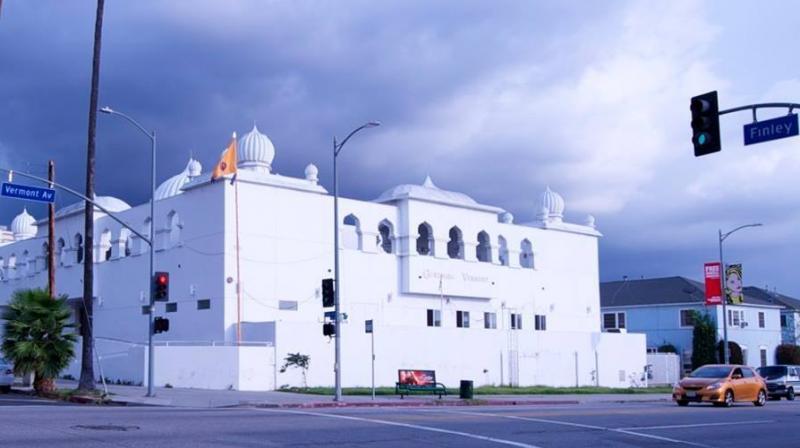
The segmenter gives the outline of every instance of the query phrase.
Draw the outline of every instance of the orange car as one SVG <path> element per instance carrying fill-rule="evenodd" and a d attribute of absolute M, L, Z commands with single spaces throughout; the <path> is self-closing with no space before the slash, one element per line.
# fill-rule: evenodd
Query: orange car
<path fill-rule="evenodd" d="M 706 365 L 697 369 L 681 380 L 673 390 L 673 400 L 680 406 L 686 406 L 690 402 L 710 402 L 717 406 L 730 406 L 735 402 L 751 402 L 758 406 L 764 406 L 767 399 L 767 389 L 766 382 L 751 367 L 736 365 Z"/>

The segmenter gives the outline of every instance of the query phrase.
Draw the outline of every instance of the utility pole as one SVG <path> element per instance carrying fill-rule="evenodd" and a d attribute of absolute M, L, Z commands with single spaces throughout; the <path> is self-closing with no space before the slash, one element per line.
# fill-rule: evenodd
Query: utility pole
<path fill-rule="evenodd" d="M 47 258 L 48 278 L 48 292 L 52 298 L 56 298 L 55 279 L 55 271 L 56 267 L 55 260 L 55 206 L 52 201 L 48 206 L 48 250 L 46 254 Z M 50 181 L 49 186 L 51 189 L 55 188 L 55 164 L 53 160 L 50 160 L 48 164 L 48 180 Z"/>
<path fill-rule="evenodd" d="M 81 371 L 78 390 L 90 391 L 95 389 L 95 382 L 93 364 L 93 269 L 94 259 L 93 252 L 94 237 L 94 205 L 86 200 L 84 211 L 85 218 L 84 229 L 84 254 L 83 258 L 84 268 L 81 329 L 82 347 Z M 97 108 L 98 102 L 101 47 L 104 6 L 104 0 L 97 0 L 96 17 L 94 39 L 89 113 L 87 155 L 86 184 L 85 196 L 90 199 L 94 198 L 95 156 Z"/>

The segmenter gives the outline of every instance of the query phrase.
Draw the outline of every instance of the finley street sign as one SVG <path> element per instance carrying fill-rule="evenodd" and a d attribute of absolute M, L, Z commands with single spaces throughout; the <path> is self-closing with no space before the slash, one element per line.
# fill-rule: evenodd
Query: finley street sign
<path fill-rule="evenodd" d="M 790 114 L 785 116 L 753 123 L 744 126 L 744 144 L 749 145 L 798 135 L 798 114 Z"/>
<path fill-rule="evenodd" d="M 25 200 L 30 200 L 34 201 L 52 203 L 55 199 L 55 190 L 47 188 L 42 188 L 17 184 L 4 182 L 0 190 L 0 195 L 2 196 Z"/>

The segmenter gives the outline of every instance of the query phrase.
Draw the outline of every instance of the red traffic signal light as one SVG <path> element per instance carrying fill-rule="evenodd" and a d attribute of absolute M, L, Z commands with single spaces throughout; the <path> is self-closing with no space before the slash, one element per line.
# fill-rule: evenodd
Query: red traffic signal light
<path fill-rule="evenodd" d="M 158 301 L 169 301 L 169 272 L 155 272 L 153 280 L 153 300 Z"/>

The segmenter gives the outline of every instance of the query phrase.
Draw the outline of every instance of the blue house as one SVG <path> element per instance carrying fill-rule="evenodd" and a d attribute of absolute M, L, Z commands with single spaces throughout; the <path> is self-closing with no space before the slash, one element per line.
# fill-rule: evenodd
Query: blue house
<path fill-rule="evenodd" d="M 770 290 L 754 287 L 744 287 L 744 293 L 749 296 L 755 297 L 767 302 L 784 307 L 781 310 L 780 320 L 782 335 L 782 343 L 796 345 L 800 344 L 800 300 Z"/>
<path fill-rule="evenodd" d="M 607 282 L 601 283 L 601 314 L 603 331 L 645 333 L 648 351 L 657 351 L 660 346 L 673 345 L 677 350 L 685 369 L 689 369 L 691 365 L 693 322 L 693 311 L 709 314 L 717 326 L 718 341 L 723 339 L 723 314 L 721 305 L 705 306 L 704 285 L 697 281 L 683 277 L 673 277 Z M 742 349 L 745 363 L 752 366 L 761 366 L 774 363 L 776 347 L 782 343 L 781 311 L 786 307 L 776 301 L 745 293 L 744 304 L 727 305 L 728 339 L 738 344 Z"/>

